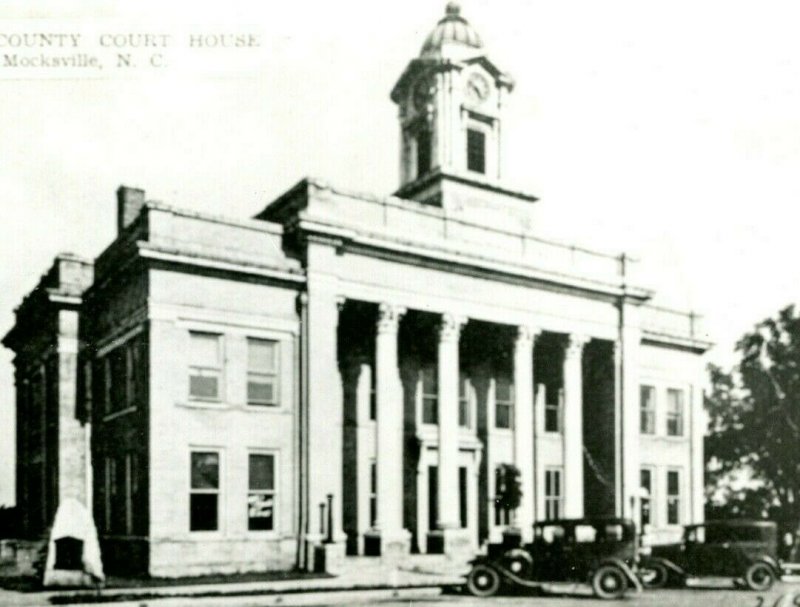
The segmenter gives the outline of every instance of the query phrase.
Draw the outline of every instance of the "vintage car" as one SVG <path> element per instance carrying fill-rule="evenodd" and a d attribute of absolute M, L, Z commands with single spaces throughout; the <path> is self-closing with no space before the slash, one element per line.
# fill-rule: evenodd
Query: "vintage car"
<path fill-rule="evenodd" d="M 474 596 L 487 597 L 497 594 L 503 586 L 539 589 L 545 583 L 568 582 L 589 584 L 597 597 L 608 599 L 620 598 L 632 587 L 640 591 L 641 585 L 634 571 L 637 549 L 636 529 L 632 521 L 614 518 L 553 520 L 535 524 L 533 541 L 523 546 L 518 543 L 489 544 L 486 555 L 481 555 L 472 561 L 472 568 L 467 578 L 467 588 Z"/>
<path fill-rule="evenodd" d="M 737 583 L 753 590 L 766 591 L 780 578 L 781 572 L 777 556 L 777 528 L 774 522 L 763 521 L 731 520 L 727 521 L 714 521 L 684 527 L 683 542 L 675 544 L 651 546 L 650 555 L 641 555 L 638 572 L 645 587 L 650 588 L 684 585 L 688 577 L 733 577 Z"/>

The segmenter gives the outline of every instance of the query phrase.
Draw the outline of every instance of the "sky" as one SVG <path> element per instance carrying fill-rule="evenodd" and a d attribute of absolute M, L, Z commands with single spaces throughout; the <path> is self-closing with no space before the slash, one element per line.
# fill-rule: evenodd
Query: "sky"
<path fill-rule="evenodd" d="M 503 122 L 507 184 L 536 195 L 536 234 L 611 252 L 627 251 L 642 259 L 642 269 L 661 304 L 699 310 L 716 345 L 708 359 L 730 366 L 736 340 L 755 323 L 795 300 L 800 267 L 792 262 L 798 235 L 800 180 L 800 5 L 793 1 L 491 0 L 462 0 L 462 13 L 482 35 L 489 57 L 517 81 Z M 149 198 L 188 208 L 236 217 L 250 217 L 304 176 L 314 175 L 347 189 L 390 195 L 398 185 L 398 116 L 388 92 L 444 11 L 444 0 L 249 3 L 229 0 L 175 7 L 162 2 L 6 2 L 0 10 L 0 30 L 27 27 L 31 31 L 86 27 L 168 32 L 257 32 L 259 48 L 192 57 L 172 53 L 173 65 L 162 70 L 106 73 L 102 77 L 11 78 L 0 67 L 0 260 L 0 333 L 13 326 L 13 310 L 61 250 L 95 258 L 115 235 L 115 189 L 121 184 L 143 187 Z M 13 500 L 13 379 L 10 352 L 0 351 L 0 504 Z"/>

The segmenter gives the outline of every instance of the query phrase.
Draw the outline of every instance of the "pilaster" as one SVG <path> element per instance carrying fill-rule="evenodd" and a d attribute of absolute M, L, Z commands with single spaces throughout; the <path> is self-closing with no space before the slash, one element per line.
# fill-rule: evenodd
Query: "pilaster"
<path fill-rule="evenodd" d="M 343 302 L 336 294 L 334 281 L 325 276 L 317 275 L 313 281 L 309 281 L 309 290 L 304 315 L 304 355 L 306 402 L 306 426 L 305 447 L 307 462 L 307 541 L 313 545 L 323 541 L 341 545 L 343 555 L 345 536 L 342 529 L 343 448 L 343 404 L 342 383 L 338 365 L 337 344 L 337 335 L 340 307 Z M 325 504 L 326 510 L 330 502 L 332 512 L 325 518 L 332 523 L 325 531 L 325 537 L 321 538 L 315 534 L 318 508 L 320 504 Z M 309 556 L 317 551 L 308 550 Z"/>

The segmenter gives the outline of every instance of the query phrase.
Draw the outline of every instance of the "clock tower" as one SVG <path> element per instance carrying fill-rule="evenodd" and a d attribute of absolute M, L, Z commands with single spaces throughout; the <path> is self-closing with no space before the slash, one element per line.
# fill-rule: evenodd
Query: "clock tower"
<path fill-rule="evenodd" d="M 498 68 L 486 55 L 481 38 L 462 15 L 459 3 L 449 2 L 443 17 L 425 40 L 419 56 L 411 61 L 393 89 L 390 97 L 398 105 L 401 134 L 400 187 L 396 196 L 447 208 L 462 206 L 465 196 L 474 197 L 479 191 L 513 195 L 529 202 L 536 200 L 532 196 L 512 193 L 501 186 L 502 168 L 502 119 L 504 102 L 514 86 L 511 77 Z"/>

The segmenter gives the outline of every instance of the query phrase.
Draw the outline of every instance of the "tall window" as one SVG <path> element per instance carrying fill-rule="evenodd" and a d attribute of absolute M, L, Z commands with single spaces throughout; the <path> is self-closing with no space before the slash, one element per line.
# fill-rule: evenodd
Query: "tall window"
<path fill-rule="evenodd" d="M 486 173 L 486 136 L 484 132 L 476 129 L 467 129 L 467 167 L 469 171 L 480 173 Z"/>
<path fill-rule="evenodd" d="M 220 456 L 218 452 L 208 451 L 191 451 L 190 480 L 190 531 L 213 531 L 218 529 L 218 509 L 220 486 Z"/>
<path fill-rule="evenodd" d="M 432 167 L 432 139 L 430 130 L 426 127 L 423 127 L 418 130 L 416 135 L 417 157 L 417 177 L 421 177 L 429 173 Z"/>
<path fill-rule="evenodd" d="M 556 400 L 546 400 L 545 405 L 545 432 L 550 432 L 557 433 L 561 431 L 561 396 L 562 392 L 558 391 Z"/>
<path fill-rule="evenodd" d="M 680 486 L 680 472 L 677 470 L 669 470 L 667 473 L 667 524 L 674 525 L 680 524 L 681 495 Z"/>
<path fill-rule="evenodd" d="M 512 427 L 512 419 L 514 400 L 514 387 L 510 378 L 501 376 L 496 379 L 495 386 L 495 427 L 500 428 L 507 429 Z"/>
<path fill-rule="evenodd" d="M 667 389 L 667 436 L 683 436 L 684 416 L 684 394 L 683 390 L 677 389 Z"/>
<path fill-rule="evenodd" d="M 220 400 L 221 396 L 222 359 L 222 349 L 221 345 L 222 339 L 220 335 L 196 332 L 190 332 L 190 341 L 189 394 L 191 398 L 206 400 Z"/>
<path fill-rule="evenodd" d="M 470 382 L 468 377 L 463 373 L 461 373 L 459 383 L 459 426 L 469 428 L 471 424 L 470 417 Z"/>
<path fill-rule="evenodd" d="M 116 463 L 114 459 L 109 457 L 104 457 L 104 483 L 103 487 L 104 517 L 104 523 L 103 527 L 106 532 L 111 532 L 112 508 L 116 486 Z"/>
<path fill-rule="evenodd" d="M 640 432 L 643 434 L 655 434 L 656 428 L 656 392 L 653 386 L 642 385 L 640 388 Z"/>
<path fill-rule="evenodd" d="M 93 367 L 91 362 L 87 361 L 83 367 L 83 388 L 84 410 L 88 412 L 92 411 L 93 397 L 93 390 L 92 373 Z"/>
<path fill-rule="evenodd" d="M 370 389 L 369 412 L 369 419 L 373 421 L 377 420 L 377 401 L 376 378 L 376 366 L 374 360 L 370 370 Z"/>
<path fill-rule="evenodd" d="M 374 528 L 377 523 L 377 465 L 375 461 L 370 462 L 370 488 L 369 499 L 370 521 L 370 526 Z"/>
<path fill-rule="evenodd" d="M 260 454 L 250 453 L 249 458 L 248 506 L 248 529 L 255 531 L 273 531 L 275 527 L 275 493 L 276 489 L 275 476 L 275 456 L 271 454 Z"/>
<path fill-rule="evenodd" d="M 545 470 L 545 516 L 546 520 L 553 520 L 561 517 L 563 508 L 562 507 L 563 494 L 562 487 L 562 472 L 560 468 L 550 468 Z"/>
<path fill-rule="evenodd" d="M 438 386 L 437 369 L 435 365 L 429 365 L 422 369 L 420 373 L 421 378 L 422 410 L 423 423 L 428 424 L 438 424 Z"/>
<path fill-rule="evenodd" d="M 247 385 L 248 404 L 259 406 L 278 406 L 279 351 L 278 342 L 270 340 L 247 338 L 248 356 Z"/>
<path fill-rule="evenodd" d="M 648 468 L 642 468 L 640 471 L 640 485 L 642 490 L 642 494 L 640 498 L 640 524 L 643 529 L 645 525 L 652 525 L 652 507 L 653 481 L 652 470 Z"/>
<path fill-rule="evenodd" d="M 102 395 L 103 399 L 103 411 L 107 414 L 112 412 L 113 408 L 112 403 L 113 399 L 112 382 L 112 371 L 111 356 L 107 355 L 102 359 L 103 379 Z"/>
<path fill-rule="evenodd" d="M 137 397 L 136 390 L 136 381 L 135 372 L 138 365 L 138 352 L 134 342 L 129 342 L 124 349 L 125 355 L 125 373 L 124 377 L 125 391 L 125 401 L 126 407 L 131 407 L 135 406 Z"/>

